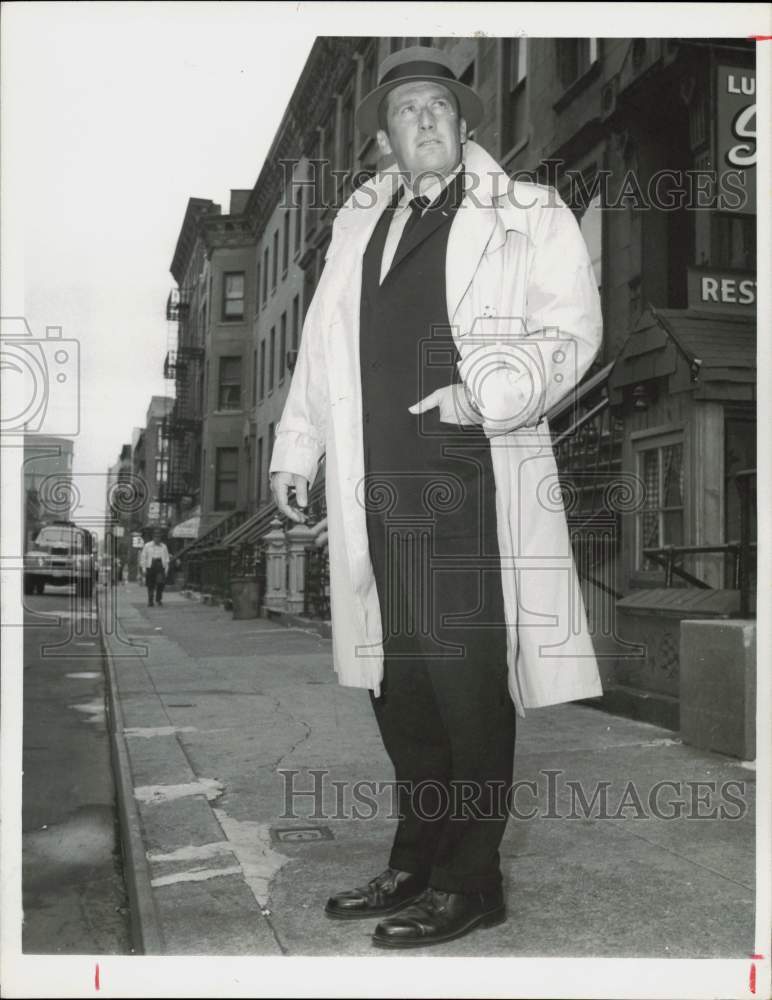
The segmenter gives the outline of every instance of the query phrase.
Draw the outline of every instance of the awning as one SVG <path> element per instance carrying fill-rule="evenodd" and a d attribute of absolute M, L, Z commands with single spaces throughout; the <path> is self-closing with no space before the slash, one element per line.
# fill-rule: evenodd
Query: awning
<path fill-rule="evenodd" d="M 172 538 L 195 539 L 198 537 L 201 519 L 199 514 L 175 525 L 170 532 Z"/>
<path fill-rule="evenodd" d="M 655 309 L 648 307 L 622 347 L 609 378 L 609 392 L 611 404 L 621 404 L 636 385 L 657 379 L 664 379 L 667 392 L 691 391 L 696 398 L 752 402 L 755 398 L 756 374 L 756 317 L 694 310 Z"/>

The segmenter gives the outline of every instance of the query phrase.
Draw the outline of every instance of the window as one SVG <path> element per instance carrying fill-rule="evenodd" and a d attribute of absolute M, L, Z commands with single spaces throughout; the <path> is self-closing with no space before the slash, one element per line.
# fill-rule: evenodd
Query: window
<path fill-rule="evenodd" d="M 236 508 L 238 495 L 238 448 L 230 447 L 216 448 L 215 489 L 215 510 L 232 510 Z"/>
<path fill-rule="evenodd" d="M 276 332 L 275 327 L 272 327 L 270 333 L 269 365 L 268 374 L 268 391 L 271 392 L 274 387 L 276 352 Z"/>
<path fill-rule="evenodd" d="M 281 314 L 280 327 L 279 363 L 279 383 L 281 384 L 285 377 L 286 365 L 287 343 L 287 316 L 285 311 Z"/>
<path fill-rule="evenodd" d="M 342 100 L 340 167 L 347 172 L 349 176 L 354 173 L 355 162 L 354 137 L 355 133 L 354 112 L 354 97 L 353 86 L 350 86 Z"/>
<path fill-rule="evenodd" d="M 163 485 L 168 482 L 169 464 L 168 458 L 162 456 L 156 457 L 155 468 L 156 485 Z"/>
<path fill-rule="evenodd" d="M 167 439 L 164 434 L 164 428 L 162 423 L 158 423 L 156 426 L 156 448 L 157 452 L 162 454 L 167 449 Z"/>
<path fill-rule="evenodd" d="M 320 179 L 321 183 L 320 196 L 318 203 L 320 208 L 326 209 L 328 200 L 333 189 L 332 182 L 332 171 L 335 167 L 335 105 L 333 104 L 328 113 L 323 126 L 323 162 Z"/>
<path fill-rule="evenodd" d="M 279 232 L 278 229 L 274 232 L 273 239 L 273 256 L 272 279 L 272 290 L 275 290 L 277 285 L 278 271 L 279 238 Z"/>
<path fill-rule="evenodd" d="M 359 100 L 361 100 L 375 88 L 376 82 L 377 58 L 376 43 L 371 43 L 362 59 L 362 64 L 359 94 Z"/>
<path fill-rule="evenodd" d="M 263 262 L 263 275 L 262 298 L 262 303 L 264 307 L 266 303 L 268 295 L 269 262 L 269 250 L 266 246 L 264 253 Z"/>
<path fill-rule="evenodd" d="M 725 411 L 724 428 L 725 453 L 724 458 L 725 492 L 725 513 L 724 542 L 738 542 L 742 539 L 743 505 L 741 488 L 750 489 L 749 541 L 757 542 L 757 505 L 755 501 L 755 480 L 745 477 L 738 483 L 736 473 L 757 468 L 757 428 L 755 416 L 751 413 L 745 414 Z M 734 588 L 734 559 L 727 557 L 724 587 Z M 751 564 L 751 585 L 755 587 L 755 566 Z"/>
<path fill-rule="evenodd" d="M 290 214 L 288 209 L 284 214 L 284 218 L 282 258 L 283 273 L 286 274 L 288 269 L 290 245 Z"/>
<path fill-rule="evenodd" d="M 223 305 L 223 320 L 242 320 L 244 315 L 244 272 L 232 272 L 223 274 L 224 282 Z"/>
<path fill-rule="evenodd" d="M 293 299 L 292 312 L 292 350 L 297 352 L 299 344 L 299 296 L 295 295 Z"/>
<path fill-rule="evenodd" d="M 223 356 L 219 360 L 218 405 L 218 410 L 238 410 L 241 405 L 241 358 L 237 356 Z"/>
<path fill-rule="evenodd" d="M 263 496 L 263 438 L 259 437 L 257 444 L 257 466 L 256 470 L 257 480 L 257 489 L 256 502 L 258 506 L 261 504 Z"/>
<path fill-rule="evenodd" d="M 561 38 L 556 40 L 557 52 L 558 76 L 563 89 L 567 88 L 587 72 L 598 59 L 598 43 L 597 38 Z"/>
<path fill-rule="evenodd" d="M 270 423 L 268 431 L 268 440 L 266 468 L 266 480 L 270 494 L 270 476 L 269 469 L 274 447 L 275 433 L 274 423 Z"/>
<path fill-rule="evenodd" d="M 712 214 L 712 242 L 711 265 L 716 267 L 755 271 L 756 267 L 756 216 L 746 215 Z"/>
<path fill-rule="evenodd" d="M 302 233 L 302 228 L 303 208 L 305 196 L 305 186 L 301 185 L 298 187 L 296 197 L 297 201 L 294 209 L 295 215 L 294 238 L 294 247 L 296 256 L 299 252 L 301 247 Z"/>
<path fill-rule="evenodd" d="M 260 345 L 260 358 L 259 395 L 259 399 L 263 401 L 265 394 L 265 381 L 266 359 L 266 343 L 264 337 Z"/>
<path fill-rule="evenodd" d="M 306 219 L 305 226 L 306 238 L 314 230 L 317 219 L 317 210 L 321 207 L 322 197 L 322 175 L 323 171 L 321 143 L 321 134 L 317 131 L 314 143 L 309 153 L 307 166 L 308 178 L 311 182 L 310 187 L 311 197 L 305 199 L 305 215 Z"/>
<path fill-rule="evenodd" d="M 648 442 L 640 442 L 638 453 L 638 473 L 644 485 L 645 496 L 643 509 L 637 514 L 636 547 L 636 569 L 655 572 L 661 568 L 657 562 L 644 556 L 642 549 L 684 544 L 684 477 L 683 444 L 681 440 L 672 439 L 653 446 Z"/>
<path fill-rule="evenodd" d="M 256 406 L 257 396 L 258 363 L 258 351 L 256 347 L 253 350 L 252 382 L 252 393 L 251 398 L 252 406 Z"/>
<path fill-rule="evenodd" d="M 504 40 L 502 55 L 503 76 L 502 87 L 502 155 L 506 154 L 527 136 L 527 97 L 526 92 L 527 70 L 527 38 L 516 38 Z"/>
<path fill-rule="evenodd" d="M 255 287 L 256 291 L 255 296 L 255 313 L 259 310 L 261 286 L 261 263 L 258 258 L 256 270 L 256 282 Z"/>

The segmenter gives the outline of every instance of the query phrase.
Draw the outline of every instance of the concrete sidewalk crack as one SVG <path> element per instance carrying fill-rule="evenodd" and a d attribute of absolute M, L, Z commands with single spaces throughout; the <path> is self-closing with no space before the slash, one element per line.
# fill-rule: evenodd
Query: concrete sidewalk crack
<path fill-rule="evenodd" d="M 695 860 L 693 856 L 683 854 L 669 846 L 650 839 L 632 829 L 627 831 L 624 826 L 615 828 L 620 834 L 637 838 L 655 849 L 665 851 L 673 856 L 694 866 L 710 873 L 724 880 L 754 893 L 754 887 L 725 874 L 711 866 Z"/>

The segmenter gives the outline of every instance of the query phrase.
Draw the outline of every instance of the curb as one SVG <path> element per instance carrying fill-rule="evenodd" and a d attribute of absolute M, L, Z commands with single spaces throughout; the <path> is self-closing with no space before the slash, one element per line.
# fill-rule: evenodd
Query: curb
<path fill-rule="evenodd" d="M 103 605 L 100 599 L 102 589 L 97 587 L 97 613 L 100 639 L 103 651 L 107 685 L 108 717 L 112 754 L 112 767 L 114 775 L 120 827 L 121 850 L 129 902 L 131 937 L 135 954 L 160 955 L 165 953 L 163 937 L 153 894 L 144 844 L 140 817 L 135 798 L 127 747 L 124 735 L 123 717 L 118 691 L 115 667 L 103 626 Z"/>

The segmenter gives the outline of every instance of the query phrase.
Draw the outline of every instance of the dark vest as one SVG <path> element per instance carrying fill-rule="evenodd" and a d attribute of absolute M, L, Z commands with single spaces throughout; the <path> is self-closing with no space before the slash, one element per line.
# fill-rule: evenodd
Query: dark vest
<path fill-rule="evenodd" d="M 437 408 L 416 417 L 407 408 L 435 390 L 458 380 L 456 351 L 447 314 L 445 273 L 447 243 L 452 222 L 463 196 L 463 177 L 461 173 L 417 223 L 405 244 L 401 244 L 383 284 L 379 283 L 383 248 L 398 196 L 381 215 L 364 254 L 360 320 L 360 365 L 362 385 L 365 476 L 364 495 L 371 555 L 384 617 L 391 617 L 386 607 L 387 575 L 396 583 L 401 600 L 411 592 L 417 601 L 430 595 L 436 611 L 443 611 L 442 586 L 417 582 L 435 557 L 467 564 L 472 556 L 498 558 L 494 483 L 489 444 L 481 429 L 441 423 Z M 471 571 L 465 607 L 470 611 L 481 604 L 479 582 Z M 413 556 L 397 557 L 397 550 L 412 553 L 421 549 L 432 552 L 419 566 Z M 490 599 L 500 608 L 496 570 L 487 577 L 493 581 Z M 459 576 L 453 575 L 453 602 L 459 599 Z M 420 614 L 411 604 L 407 616 Z"/>

